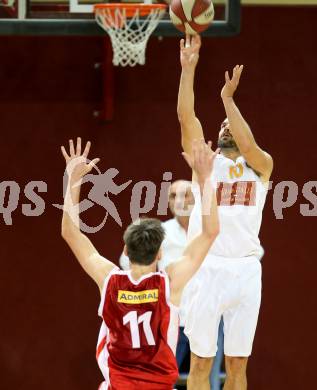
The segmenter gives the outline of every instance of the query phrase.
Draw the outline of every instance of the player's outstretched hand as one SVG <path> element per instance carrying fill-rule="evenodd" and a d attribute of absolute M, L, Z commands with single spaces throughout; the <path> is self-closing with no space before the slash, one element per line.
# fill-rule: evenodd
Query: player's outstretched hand
<path fill-rule="evenodd" d="M 66 151 L 65 147 L 61 145 L 61 151 L 65 159 L 66 163 L 66 167 L 68 175 L 74 180 L 79 180 L 85 175 L 91 171 L 100 160 L 98 157 L 88 162 L 87 159 L 91 145 L 90 141 L 87 142 L 84 150 L 82 153 L 81 138 L 78 136 L 76 148 L 75 149 L 73 139 L 69 140 L 69 155 Z"/>
<path fill-rule="evenodd" d="M 225 84 L 223 88 L 222 87 L 221 95 L 222 99 L 227 98 L 232 98 L 238 86 L 243 69 L 243 65 L 236 65 L 233 70 L 233 75 L 231 79 L 230 79 L 228 70 L 225 73 Z"/>
<path fill-rule="evenodd" d="M 194 70 L 198 62 L 199 58 L 199 53 L 201 45 L 201 39 L 199 35 L 198 34 L 194 35 L 188 35 L 187 33 L 185 40 L 181 38 L 180 45 L 180 59 L 181 65 L 184 70 Z"/>
<path fill-rule="evenodd" d="M 197 177 L 198 181 L 203 182 L 210 177 L 213 167 L 214 161 L 216 157 L 220 150 L 219 148 L 214 152 L 211 147 L 212 147 L 212 143 L 210 140 L 207 145 L 203 139 L 199 140 L 194 139 L 192 146 L 192 154 L 190 155 L 184 152 L 182 154 L 186 161 Z"/>

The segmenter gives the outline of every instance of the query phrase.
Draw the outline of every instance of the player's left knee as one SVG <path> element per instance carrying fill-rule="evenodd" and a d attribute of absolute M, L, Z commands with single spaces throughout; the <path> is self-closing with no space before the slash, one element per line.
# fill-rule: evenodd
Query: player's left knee
<path fill-rule="evenodd" d="M 248 359 L 247 357 L 234 357 L 226 356 L 225 358 L 226 366 L 226 370 L 228 375 L 232 375 L 236 376 L 239 375 L 243 375 L 242 376 L 246 374 L 246 371 Z"/>

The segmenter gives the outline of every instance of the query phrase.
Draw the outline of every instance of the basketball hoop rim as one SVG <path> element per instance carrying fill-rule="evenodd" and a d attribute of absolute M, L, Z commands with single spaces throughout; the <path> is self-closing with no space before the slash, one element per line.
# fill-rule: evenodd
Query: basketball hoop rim
<path fill-rule="evenodd" d="M 152 10 L 158 10 L 156 11 L 162 10 L 162 11 L 167 9 L 167 5 L 165 4 L 153 4 L 135 3 L 131 4 L 123 3 L 106 3 L 102 4 L 95 4 L 94 7 L 94 13 L 96 14 L 100 11 L 107 10 L 112 11 L 116 9 L 124 9 L 126 13 L 126 17 L 130 18 L 134 16 L 137 10 L 138 12 L 139 10 L 139 16 L 146 16 L 150 14 Z"/>

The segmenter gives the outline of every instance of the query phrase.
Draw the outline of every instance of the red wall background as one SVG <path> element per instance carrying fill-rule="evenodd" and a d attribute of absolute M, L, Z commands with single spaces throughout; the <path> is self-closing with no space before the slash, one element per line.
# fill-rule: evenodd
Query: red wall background
<path fill-rule="evenodd" d="M 102 157 L 100 168 L 116 167 L 120 172 L 116 182 L 150 180 L 159 184 L 165 171 L 173 171 L 173 178 L 190 177 L 182 158 L 176 110 L 177 91 L 180 71 L 177 39 L 151 39 L 148 47 L 146 67 L 115 69 L 115 114 L 113 122 L 103 123 L 92 115 L 101 103 L 101 70 L 94 70 L 94 63 L 103 60 L 103 43 L 101 38 L 73 37 L 46 38 L 1 37 L 0 86 L 1 180 L 15 180 L 21 188 L 19 207 L 12 215 L 14 225 L 8 226 L 0 220 L 1 298 L 0 388 L 6 390 L 81 390 L 96 389 L 101 379 L 94 357 L 99 321 L 97 316 L 98 290 L 81 269 L 60 236 L 61 212 L 51 205 L 62 202 L 62 175 L 65 167 L 58 148 L 71 137 L 81 136 L 93 142 L 91 157 Z M 261 236 L 266 253 L 263 263 L 263 304 L 252 357 L 249 366 L 249 388 L 253 390 L 270 390 L 314 388 L 316 356 L 316 217 L 304 217 L 300 214 L 299 203 L 308 203 L 300 193 L 305 181 L 316 180 L 317 101 L 316 8 L 243 8 L 242 35 L 228 39 L 204 39 L 196 81 L 196 107 L 207 134 L 215 141 L 224 112 L 219 97 L 225 70 L 236 64 L 246 64 L 237 99 L 239 106 L 249 122 L 260 145 L 275 157 L 274 181 L 291 180 L 299 185 L 299 196 L 296 204 L 284 211 L 284 219 L 277 220 L 274 215 L 270 190 L 264 215 Z M 122 229 L 109 218 L 102 231 L 90 236 L 100 252 L 111 259 L 117 260 L 122 247 Z M 22 203 L 29 203 L 22 191 L 30 180 L 44 180 L 47 184 L 47 193 L 41 194 L 46 204 L 45 212 L 40 217 L 26 217 L 21 213 Z M 125 226 L 130 222 L 129 211 L 131 186 L 115 200 Z M 100 221 L 105 213 L 97 205 L 87 216 L 89 221 Z"/>

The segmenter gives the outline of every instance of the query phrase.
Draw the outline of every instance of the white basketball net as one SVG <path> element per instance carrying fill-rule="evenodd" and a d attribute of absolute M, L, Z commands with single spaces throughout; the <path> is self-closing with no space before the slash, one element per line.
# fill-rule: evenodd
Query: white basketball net
<path fill-rule="evenodd" d="M 115 65 L 128 66 L 126 65 L 135 66 L 136 64 L 145 65 L 145 52 L 147 43 L 150 36 L 156 27 L 159 21 L 165 12 L 165 9 L 152 9 L 149 14 L 141 18 L 138 9 L 135 10 L 135 14 L 130 18 L 126 18 L 126 10 L 124 7 L 113 9 L 102 8 L 95 11 L 96 22 L 110 35 L 113 51 L 113 64 Z"/>

